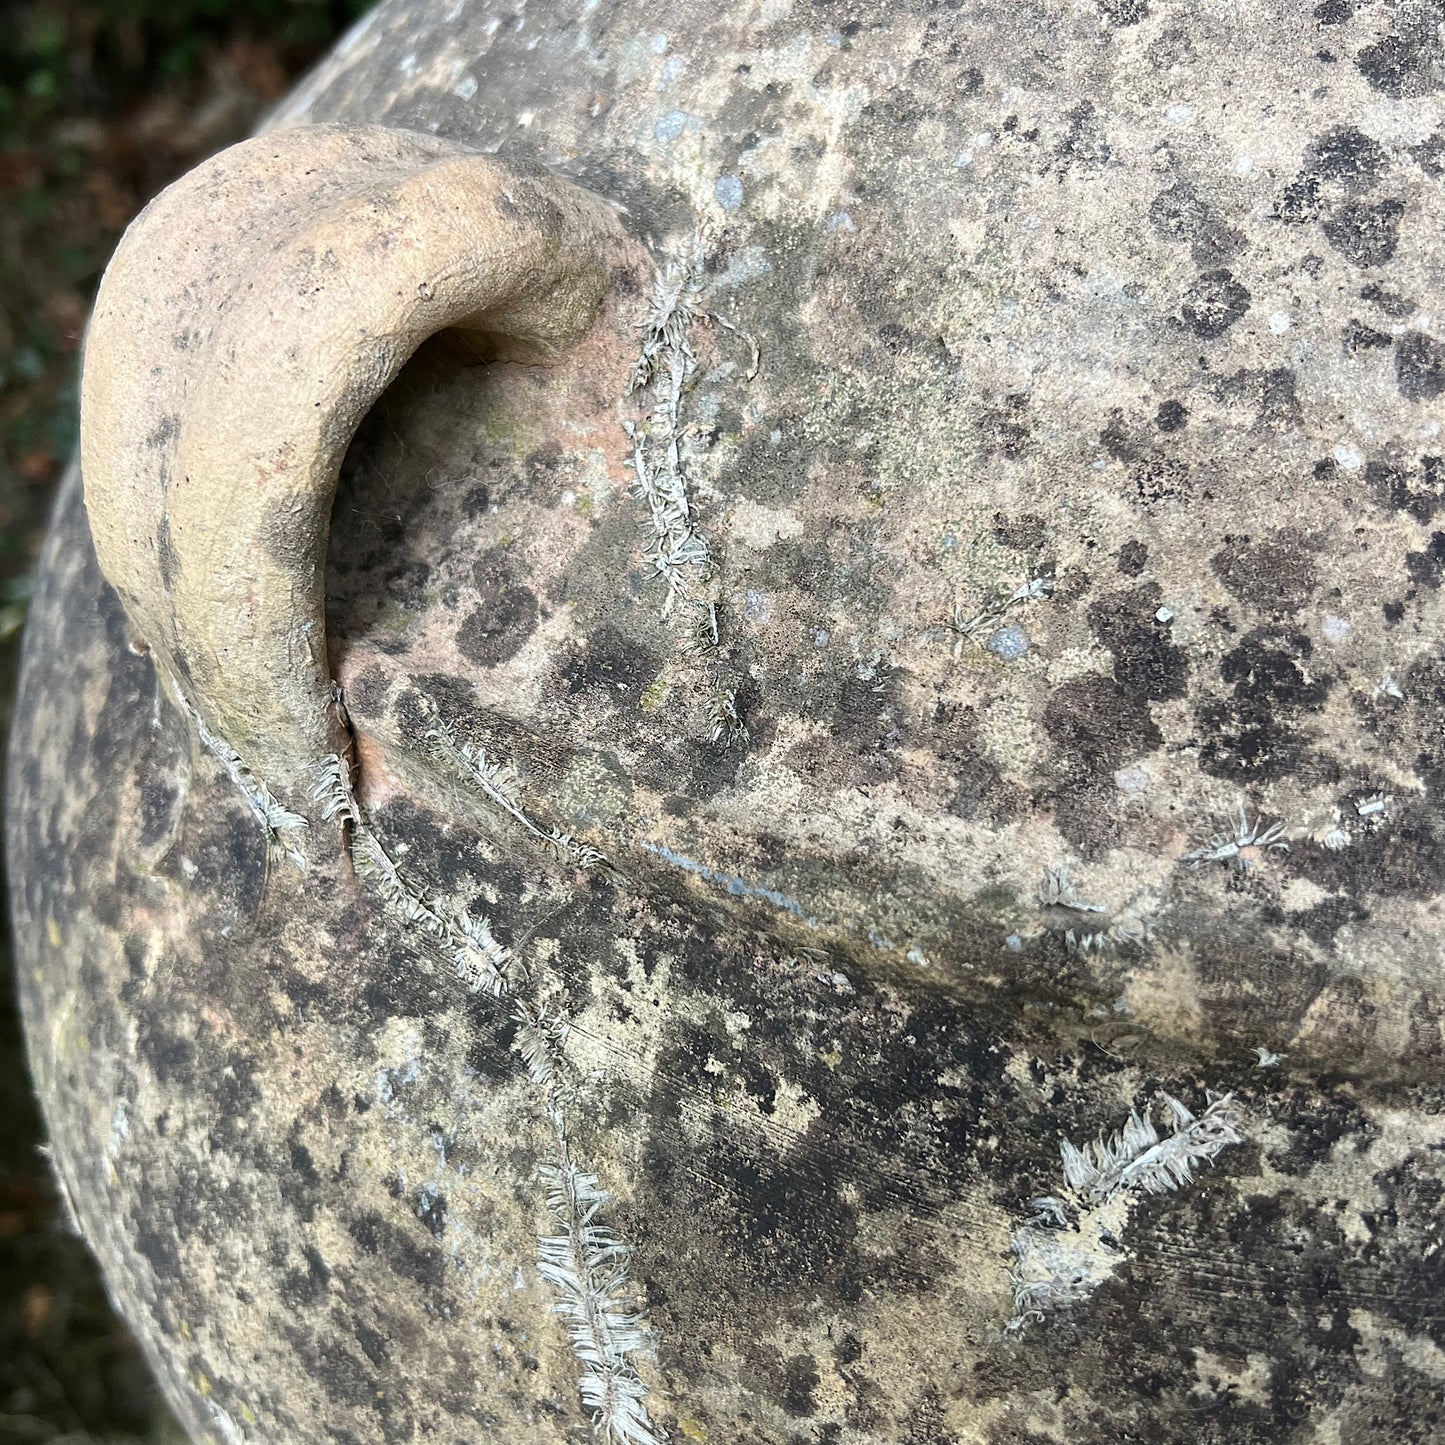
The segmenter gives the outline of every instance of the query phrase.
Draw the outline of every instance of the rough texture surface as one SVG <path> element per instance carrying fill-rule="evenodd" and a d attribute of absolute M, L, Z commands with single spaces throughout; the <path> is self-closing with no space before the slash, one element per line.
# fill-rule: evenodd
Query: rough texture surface
<path fill-rule="evenodd" d="M 191 707 L 294 807 L 311 762 L 338 744 L 325 632 L 323 567 L 329 522 L 341 459 L 358 423 L 419 344 L 444 327 L 466 334 L 478 353 L 549 356 L 590 329 L 612 266 L 624 263 L 616 217 L 605 203 L 532 168 L 519 168 L 430 136 L 369 126 L 320 125 L 243 141 L 198 166 L 151 203 L 128 229 L 106 271 L 86 339 L 81 405 L 81 442 L 87 509 L 101 565 L 143 637 Z"/>
<path fill-rule="evenodd" d="M 657 1345 L 637 1363 L 659 1436 L 750 1445 L 1434 1442 L 1444 1437 L 1441 909 L 1445 462 L 1437 454 L 1445 362 L 1430 299 L 1440 286 L 1445 58 L 1437 4 L 927 4 L 600 4 L 383 6 L 275 118 L 406 125 L 547 166 L 627 206 L 627 227 L 662 251 L 709 222 L 698 303 L 747 335 L 695 319 L 679 464 L 717 571 L 689 585 L 717 610 L 719 646 L 689 655 L 635 496 L 634 441 L 658 415 L 657 385 L 626 395 L 649 298 L 614 288 L 597 346 L 544 371 L 425 352 L 402 374 L 352 447 L 333 522 L 328 629 L 351 713 L 368 824 L 440 901 L 485 915 L 572 1019 L 572 1142 L 604 1184 Z M 94 563 L 74 485 L 59 515 L 35 607 L 10 780 L 16 923 L 37 1076 L 79 1218 L 198 1438 L 341 1442 L 577 1439 L 577 1359 L 534 1267 L 552 1136 L 507 1004 L 464 992 L 445 959 L 339 859 L 305 876 L 274 864 L 239 794 L 162 697 Z M 1166 1193 L 1066 1190 L 1058 1147 L 1112 1133 L 1164 1091 L 1203 1117 L 1209 1090 L 1231 1090 L 1238 1135 Z M 437 723 L 517 770 L 527 815 L 604 851 L 616 873 L 563 868 L 432 749 Z M 1069 1261 L 1073 1296 L 1008 1330 L 1041 1238 Z"/>

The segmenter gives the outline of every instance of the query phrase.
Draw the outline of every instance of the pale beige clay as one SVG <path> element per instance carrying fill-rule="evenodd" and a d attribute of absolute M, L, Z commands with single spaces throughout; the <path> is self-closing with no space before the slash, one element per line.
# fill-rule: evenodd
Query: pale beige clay
<path fill-rule="evenodd" d="M 84 355 L 80 445 L 86 500 L 98 558 L 142 637 L 201 716 L 277 794 L 301 806 L 316 759 L 344 745 L 344 730 L 332 701 L 324 622 L 324 562 L 332 503 L 343 452 L 364 415 L 422 341 L 446 327 L 471 332 L 491 352 L 544 361 L 588 331 L 624 238 L 608 203 L 544 172 L 526 171 L 431 137 L 379 127 L 332 124 L 300 128 L 245 141 L 214 157 L 163 192 L 128 229 L 101 285 Z"/>

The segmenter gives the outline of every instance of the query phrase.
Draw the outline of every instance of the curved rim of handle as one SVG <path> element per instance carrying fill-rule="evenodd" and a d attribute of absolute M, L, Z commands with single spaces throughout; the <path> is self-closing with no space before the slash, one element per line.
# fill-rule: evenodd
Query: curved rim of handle
<path fill-rule="evenodd" d="M 625 236 L 611 203 L 539 169 L 526 169 L 421 133 L 334 124 L 264 134 L 221 152 L 170 186 L 130 225 L 102 280 L 85 344 L 81 391 L 81 455 L 86 503 L 97 556 L 136 628 L 203 725 L 276 795 L 306 807 L 317 761 L 347 745 L 346 727 L 334 694 L 326 646 L 324 576 L 330 517 L 343 455 L 363 417 L 422 341 L 447 327 L 477 333 L 495 353 L 538 362 L 555 356 L 591 329 Z"/>

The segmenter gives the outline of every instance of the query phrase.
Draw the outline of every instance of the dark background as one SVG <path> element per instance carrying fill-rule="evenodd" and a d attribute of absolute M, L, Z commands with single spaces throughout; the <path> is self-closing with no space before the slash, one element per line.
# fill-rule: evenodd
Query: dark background
<path fill-rule="evenodd" d="M 358 0 L 0 0 L 0 731 L 8 733 L 20 629 L 53 490 L 76 441 L 79 345 L 90 300 L 111 250 L 129 220 L 154 193 L 207 155 L 245 135 L 265 110 L 370 2 Z M 134 1441 L 183 1443 L 153 1392 L 144 1364 L 108 1303 L 85 1248 L 69 1231 L 40 1152 L 44 1134 L 32 1095 L 14 995 L 7 923 L 0 941 L 0 1445 L 114 1445 Z"/>

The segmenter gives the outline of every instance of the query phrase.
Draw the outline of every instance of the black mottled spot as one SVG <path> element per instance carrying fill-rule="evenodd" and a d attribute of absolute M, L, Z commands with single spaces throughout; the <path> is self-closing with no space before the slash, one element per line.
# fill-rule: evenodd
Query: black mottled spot
<path fill-rule="evenodd" d="M 1370 303 L 1386 315 L 1396 319 L 1403 319 L 1419 309 L 1414 301 L 1400 293 L 1388 290 L 1375 281 L 1363 286 L 1359 294 L 1361 298 Z"/>
<path fill-rule="evenodd" d="M 1302 715 L 1323 706 L 1333 679 L 1311 672 L 1313 645 L 1305 635 L 1287 630 L 1262 627 L 1251 630 L 1223 659 L 1220 678 L 1233 690 L 1231 700 L 1207 699 L 1196 710 L 1196 722 L 1201 734 L 1200 766 L 1206 773 L 1238 782 L 1279 777 L 1303 769 L 1309 742 L 1297 725 Z"/>
<path fill-rule="evenodd" d="M 447 1265 L 446 1257 L 438 1250 L 418 1245 L 402 1231 L 378 1213 L 370 1212 L 348 1222 L 348 1230 L 359 1247 L 366 1253 L 383 1259 L 390 1268 L 427 1289 L 436 1289 L 444 1281 Z"/>
<path fill-rule="evenodd" d="M 361 717 L 379 718 L 389 687 L 387 675 L 379 666 L 373 665 L 351 684 L 346 694 L 346 703 L 349 710 Z"/>
<path fill-rule="evenodd" d="M 1275 214 L 1281 221 L 1296 224 L 1314 220 L 1318 217 L 1321 205 L 1319 179 L 1306 173 L 1297 177 L 1286 185 L 1275 208 Z"/>
<path fill-rule="evenodd" d="M 1226 545 L 1211 558 L 1211 569 L 1231 594 L 1250 607 L 1266 614 L 1292 614 L 1308 602 L 1319 584 L 1313 557 L 1300 545 L 1277 541 L 1255 542 L 1247 537 L 1225 537 Z"/>
<path fill-rule="evenodd" d="M 1438 590 L 1445 575 L 1445 532 L 1435 531 L 1424 550 L 1407 552 L 1405 558 L 1406 570 L 1414 583 Z"/>
<path fill-rule="evenodd" d="M 1365 468 L 1365 477 L 1381 504 L 1394 511 L 1404 512 L 1422 524 L 1430 522 L 1445 504 L 1445 458 L 1427 455 L 1419 458 L 1418 469 L 1381 461 L 1368 462 Z"/>
<path fill-rule="evenodd" d="M 536 628 L 539 615 L 538 600 L 532 590 L 517 584 L 502 548 L 494 548 L 475 562 L 473 570 L 474 582 L 480 597 L 480 605 L 463 621 L 456 634 L 457 647 L 462 656 L 480 666 L 495 666 L 513 658 Z"/>
<path fill-rule="evenodd" d="M 174 777 L 164 774 L 143 760 L 138 772 L 140 811 L 140 843 L 145 848 L 155 847 L 168 835 L 175 821 L 175 809 L 180 797 L 178 785 Z"/>
<path fill-rule="evenodd" d="M 375 1407 L 384 1382 L 372 1375 L 363 1361 L 328 1337 L 324 1344 L 295 1325 L 283 1326 L 288 1341 L 305 1368 L 307 1377 L 320 1383 L 328 1398 L 336 1404 L 360 1408 Z"/>
<path fill-rule="evenodd" d="M 425 1190 L 419 1195 L 415 1210 L 416 1216 L 420 1221 L 435 1238 L 440 1239 L 445 1231 L 447 1212 L 447 1201 L 445 1195 L 433 1190 Z"/>
<path fill-rule="evenodd" d="M 1189 671 L 1188 654 L 1169 640 L 1167 628 L 1154 619 L 1163 599 L 1159 584 L 1148 582 L 1132 590 L 1103 595 L 1087 609 L 1087 619 L 1100 645 L 1110 650 L 1113 657 L 1114 679 L 1123 687 L 1153 702 L 1185 696 Z"/>
<path fill-rule="evenodd" d="M 1402 396 L 1413 401 L 1432 400 L 1445 391 L 1445 344 L 1421 332 L 1409 332 L 1399 338 L 1396 345 L 1395 366 L 1397 389 Z"/>
<path fill-rule="evenodd" d="M 1389 347 L 1394 339 L 1390 334 L 1368 326 L 1351 317 L 1342 330 L 1342 347 L 1347 354 L 1357 354 L 1362 351 Z"/>
<path fill-rule="evenodd" d="M 1137 24 L 1149 16 L 1149 0 L 1097 0 L 1101 15 L 1112 25 L 1123 28 Z"/>
<path fill-rule="evenodd" d="M 620 708 L 637 709 L 644 691 L 657 676 L 661 664 L 655 654 L 610 626 L 604 626 L 591 635 L 585 647 L 568 662 L 563 670 L 562 679 L 570 696 L 588 691 Z"/>
<path fill-rule="evenodd" d="M 790 1415 L 799 1418 L 811 1415 L 815 1408 L 815 1393 L 821 1381 L 816 1363 L 810 1355 L 798 1354 L 788 1360 L 786 1366 L 785 1386 L 781 1402 L 785 1411 Z"/>
<path fill-rule="evenodd" d="M 1348 193 L 1355 194 L 1372 189 L 1389 169 L 1389 158 L 1383 147 L 1355 127 L 1340 125 L 1321 135 L 1306 150 L 1304 164 L 1307 173 L 1342 186 Z"/>
<path fill-rule="evenodd" d="M 309 1150 L 294 1137 L 288 1140 L 289 1170 L 278 1171 L 281 1197 L 292 1207 L 304 1223 L 314 1218 L 316 1206 L 315 1197 L 321 1181 Z"/>
<path fill-rule="evenodd" d="M 1149 550 L 1145 543 L 1136 539 L 1130 539 L 1120 548 L 1117 565 L 1120 573 L 1125 576 L 1135 577 L 1142 573 L 1147 563 Z"/>
<path fill-rule="evenodd" d="M 1405 210 L 1404 201 L 1391 198 L 1376 203 L 1354 202 L 1344 204 L 1323 221 L 1323 230 L 1331 246 L 1351 263 L 1363 267 L 1381 266 L 1394 255 L 1398 245 L 1398 229 Z"/>
<path fill-rule="evenodd" d="M 1173 433 L 1183 429 L 1187 424 L 1189 414 L 1188 410 L 1182 402 L 1176 399 L 1170 399 L 1161 403 L 1156 411 L 1155 425 L 1160 432 Z"/>
<path fill-rule="evenodd" d="M 1029 398 L 1027 393 L 1011 393 L 998 405 L 981 409 L 979 421 L 979 441 L 986 455 L 999 455 L 1008 460 L 1018 460 L 1027 454 L 1031 432 L 1029 417 Z"/>
<path fill-rule="evenodd" d="M 1341 894 L 1324 899 L 1313 907 L 1289 915 L 1290 921 L 1320 947 L 1327 948 L 1332 945 L 1335 933 L 1346 924 L 1362 921 L 1369 917 L 1369 911 L 1353 898 Z"/>
<path fill-rule="evenodd" d="M 279 1293 L 294 1308 L 305 1308 L 316 1304 L 328 1296 L 331 1271 L 313 1245 L 306 1244 L 301 1247 L 306 1269 L 288 1271 L 279 1284 Z"/>
<path fill-rule="evenodd" d="M 380 1369 L 386 1367 L 390 1358 L 390 1344 L 386 1336 L 357 1317 L 352 1323 L 352 1331 L 363 1352 L 372 1365 Z"/>
<path fill-rule="evenodd" d="M 1225 223 L 1215 210 L 1203 201 L 1192 186 L 1183 181 L 1178 181 L 1157 195 L 1150 204 L 1149 219 L 1155 227 L 1176 240 L 1190 244 L 1194 258 L 1201 267 L 1218 266 L 1230 260 L 1245 247 L 1245 238 L 1241 232 Z"/>
<path fill-rule="evenodd" d="M 179 555 L 175 548 L 170 527 L 169 514 L 164 514 L 157 527 L 156 540 L 157 562 L 163 586 L 166 592 L 172 591 L 181 572 L 181 564 Z"/>
<path fill-rule="evenodd" d="M 1200 274 L 1187 290 L 1181 310 L 1184 320 L 1193 334 L 1202 339 L 1216 339 L 1224 335 L 1248 310 L 1251 299 L 1249 291 L 1226 269 L 1215 269 Z"/>
<path fill-rule="evenodd" d="M 1044 518 L 1035 513 L 1025 513 L 1010 517 L 1001 512 L 995 514 L 993 522 L 993 534 L 1003 545 L 1022 551 L 1035 551 L 1042 547 L 1047 537 L 1047 524 Z"/>
<path fill-rule="evenodd" d="M 1110 775 L 1124 762 L 1141 756 L 1160 746 L 1163 739 L 1149 712 L 1147 702 L 1139 693 L 1128 691 L 1111 678 L 1088 677 L 1069 680 L 1054 690 L 1045 709 L 1044 726 L 1063 767 L 1097 775 Z"/>
<path fill-rule="evenodd" d="M 140 1216 L 131 1226 L 131 1239 L 137 1252 L 148 1261 L 158 1280 L 167 1282 L 181 1277 L 181 1260 L 173 1230 L 169 1224 L 158 1228 L 148 1213 Z"/>
<path fill-rule="evenodd" d="M 1438 29 L 1445 12 L 1438 0 L 1405 0 L 1391 15 L 1392 31 L 1376 43 L 1361 50 L 1355 60 L 1357 68 L 1373 88 L 1395 99 L 1420 97 L 1441 87 L 1443 53 Z"/>
<path fill-rule="evenodd" d="M 1355 9 L 1360 0 L 1324 0 L 1314 9 L 1314 17 L 1320 25 L 1330 26 L 1347 23 L 1352 17 Z"/>

